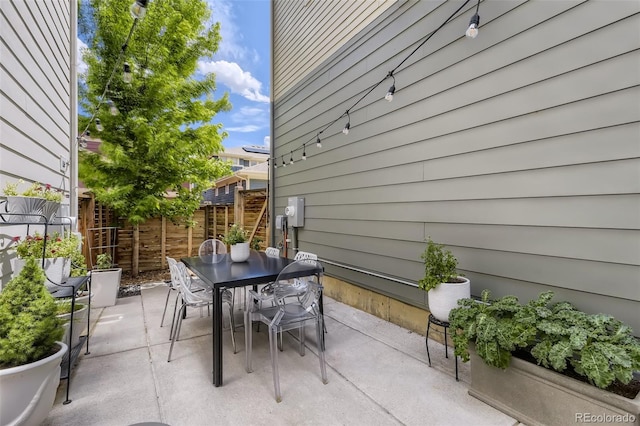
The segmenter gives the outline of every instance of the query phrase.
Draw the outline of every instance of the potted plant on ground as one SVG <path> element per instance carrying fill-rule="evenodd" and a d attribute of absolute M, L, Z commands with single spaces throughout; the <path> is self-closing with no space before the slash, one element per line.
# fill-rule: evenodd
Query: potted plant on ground
<path fill-rule="evenodd" d="M 72 336 L 69 336 L 71 315 L 71 300 L 67 299 L 57 301 L 57 317 L 61 320 L 64 331 L 62 341 L 72 348 L 76 347 L 80 342 L 80 336 L 85 334 L 87 326 L 88 305 L 76 302 L 74 303 L 73 328 Z"/>
<path fill-rule="evenodd" d="M 121 280 L 122 268 L 115 267 L 111 254 L 103 253 L 97 256 L 95 268 L 91 271 L 91 282 L 92 294 L 91 302 L 93 307 L 103 307 L 115 305 Z"/>
<path fill-rule="evenodd" d="M 436 244 L 430 237 L 427 241 L 427 247 L 421 256 L 425 265 L 425 275 L 419 282 L 419 287 L 428 292 L 428 303 L 430 312 L 439 320 L 449 322 L 449 311 L 456 307 L 458 299 L 470 298 L 470 281 L 457 273 L 457 260 L 454 255 L 441 244 Z"/>
<path fill-rule="evenodd" d="M 36 260 L 30 257 L 19 275 L 11 279 L 0 294 L 0 396 L 0 424 L 39 424 L 45 419 L 53 405 L 60 377 L 60 366 L 62 358 L 67 351 L 67 346 L 60 341 L 63 334 L 63 330 L 57 317 L 55 301 L 43 285 L 45 277 Z"/>
<path fill-rule="evenodd" d="M 223 243 L 230 245 L 230 257 L 233 262 L 244 262 L 250 257 L 250 250 L 248 238 L 245 230 L 236 224 L 233 224 L 230 228 L 228 233 L 223 239 Z"/>
<path fill-rule="evenodd" d="M 18 258 L 12 260 L 14 277 L 20 272 L 28 258 L 35 258 L 39 265 L 43 265 L 42 259 L 44 255 L 44 267 L 46 278 L 45 285 L 52 290 L 58 284 L 64 284 L 70 276 L 81 276 L 86 274 L 86 266 L 84 257 L 80 249 L 82 240 L 75 234 L 69 233 L 63 238 L 59 233 L 43 236 L 36 232 L 33 236 L 28 235 L 23 238 L 15 236 L 13 240 L 16 244 L 15 248 Z"/>
<path fill-rule="evenodd" d="M 3 191 L 6 201 L 4 207 L 4 211 L 10 214 L 3 217 L 5 221 L 14 223 L 19 222 L 33 223 L 40 222 L 42 218 L 36 215 L 41 215 L 46 202 L 41 193 L 41 185 L 38 183 L 33 183 L 28 189 L 21 193 L 17 188 L 25 182 L 21 179 L 16 183 L 8 183 L 5 187 Z"/>
<path fill-rule="evenodd" d="M 485 290 L 480 301 L 464 298 L 450 315 L 456 354 L 464 361 L 472 360 L 470 394 L 527 424 L 533 425 L 540 424 L 569 425 L 578 422 L 593 422 L 583 416 L 602 415 L 601 423 L 623 423 L 640 424 L 640 381 L 633 379 L 633 374 L 640 369 L 640 342 L 633 336 L 630 328 L 611 316 L 602 314 L 591 315 L 578 310 L 568 302 L 551 304 L 552 292 L 544 292 L 537 298 L 523 305 L 513 296 L 506 296 L 494 301 L 489 301 L 489 292 Z M 623 393 L 629 391 L 625 397 L 609 391 Z"/>

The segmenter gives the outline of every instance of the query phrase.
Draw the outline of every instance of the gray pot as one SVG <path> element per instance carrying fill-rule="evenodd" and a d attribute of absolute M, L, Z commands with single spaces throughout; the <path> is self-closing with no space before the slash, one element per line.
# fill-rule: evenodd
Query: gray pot
<path fill-rule="evenodd" d="M 41 198 L 18 196 L 8 196 L 4 208 L 6 213 L 12 214 L 3 216 L 6 222 L 10 222 L 14 223 L 19 222 L 36 223 L 42 221 L 42 217 L 37 215 L 41 215 L 46 202 L 45 198 Z"/>

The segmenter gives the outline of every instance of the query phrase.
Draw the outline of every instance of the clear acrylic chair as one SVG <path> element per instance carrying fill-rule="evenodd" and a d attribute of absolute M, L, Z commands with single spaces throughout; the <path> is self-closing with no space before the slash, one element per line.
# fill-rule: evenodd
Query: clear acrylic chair
<path fill-rule="evenodd" d="M 266 300 L 273 300 L 273 282 L 270 282 L 262 287 L 259 291 L 249 290 L 251 297 L 252 302 L 258 304 L 258 308 L 262 308 L 262 302 Z M 268 247 L 264 250 L 267 257 L 280 257 L 280 250 L 275 247 Z M 260 324 L 258 324 L 258 332 L 260 329 Z M 282 350 L 282 343 L 280 347 Z"/>
<path fill-rule="evenodd" d="M 227 248 L 225 244 L 221 241 L 217 239 L 208 239 L 199 245 L 198 255 L 204 262 L 209 263 L 217 263 L 223 260 L 227 252 Z"/>
<path fill-rule="evenodd" d="M 178 262 L 170 268 L 173 269 L 172 273 L 176 275 L 180 283 L 179 290 L 183 302 L 177 313 L 174 317 L 172 327 L 172 335 L 170 332 L 171 344 L 167 362 L 170 362 L 174 343 L 179 339 L 184 313 L 187 307 L 201 307 L 205 306 L 209 307 L 213 302 L 213 295 L 212 291 L 193 291 L 191 287 L 191 277 L 185 265 L 181 262 Z M 234 332 L 235 328 L 233 313 L 233 298 L 230 290 L 224 290 L 222 294 L 223 302 L 229 306 L 231 327 L 231 337 L 235 354 L 237 351 Z"/>
<path fill-rule="evenodd" d="M 303 259 L 287 265 L 280 273 L 273 285 L 273 298 L 274 306 L 252 310 L 246 309 L 245 316 L 246 372 L 252 372 L 252 331 L 250 325 L 253 320 L 260 321 L 268 326 L 271 358 L 276 401 L 281 402 L 282 398 L 280 390 L 277 339 L 277 334 L 286 331 L 298 329 L 299 333 L 300 355 L 305 356 L 305 324 L 314 323 L 316 330 L 316 340 L 323 383 L 328 383 L 327 376 L 324 349 L 322 342 L 322 316 L 318 303 L 322 290 L 321 282 L 323 271 L 321 264 L 317 260 Z"/>
<path fill-rule="evenodd" d="M 175 316 L 177 308 L 177 304 L 179 296 L 179 291 L 180 282 L 177 277 L 174 273 L 171 268 L 172 265 L 176 265 L 177 261 L 173 258 L 167 256 L 166 259 L 170 269 L 171 279 L 168 283 L 168 289 L 160 327 L 163 327 L 165 317 L 169 298 L 172 291 L 176 291 L 176 297 L 174 305 L 174 311 L 173 315 Z M 194 291 L 204 291 L 207 287 L 201 280 L 197 279 L 191 278 L 191 286 Z M 173 331 L 174 330 L 170 329 L 170 337 Z M 173 322 L 172 325 L 173 328 Z"/>
<path fill-rule="evenodd" d="M 318 260 L 318 256 L 316 254 L 308 252 L 302 251 L 298 251 L 294 257 L 294 260 L 310 259 L 314 260 Z"/>

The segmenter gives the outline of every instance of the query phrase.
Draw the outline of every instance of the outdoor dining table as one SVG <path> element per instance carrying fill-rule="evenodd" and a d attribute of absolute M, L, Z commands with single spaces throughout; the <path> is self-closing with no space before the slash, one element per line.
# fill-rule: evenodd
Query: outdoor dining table
<path fill-rule="evenodd" d="M 244 262 L 232 262 L 229 254 L 213 256 L 219 256 L 214 264 L 211 257 L 195 257 L 181 258 L 182 262 L 206 284 L 213 289 L 213 382 L 216 387 L 222 386 L 223 378 L 222 331 L 222 295 L 223 289 L 250 286 L 255 286 L 275 281 L 281 271 L 294 260 L 283 257 L 269 257 L 265 253 L 252 250 L 249 259 Z"/>

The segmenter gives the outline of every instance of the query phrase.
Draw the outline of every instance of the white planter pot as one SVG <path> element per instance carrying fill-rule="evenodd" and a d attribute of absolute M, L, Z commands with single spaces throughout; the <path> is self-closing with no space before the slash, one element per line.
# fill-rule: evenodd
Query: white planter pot
<path fill-rule="evenodd" d="M 44 271 L 47 278 L 44 285 L 50 290 L 59 288 L 54 284 L 65 284 L 69 277 L 71 270 L 71 262 L 70 258 L 56 257 L 58 258 L 46 258 L 44 264 Z M 12 259 L 13 273 L 13 277 L 18 275 L 26 263 L 25 259 L 14 258 L 16 259 Z M 42 266 L 42 258 L 36 259 L 36 263 L 40 266 Z"/>
<path fill-rule="evenodd" d="M 19 196 L 8 196 L 4 209 L 8 213 L 12 214 L 12 216 L 4 216 L 5 221 L 14 223 L 17 222 L 35 223 L 43 221 L 41 216 L 29 216 L 25 214 L 32 214 L 37 215 L 41 214 L 46 201 L 44 198 L 40 198 Z"/>
<path fill-rule="evenodd" d="M 116 269 L 94 270 L 91 271 L 91 287 L 93 295 L 91 301 L 91 307 L 98 307 L 115 306 L 120 284 L 122 269 L 118 268 Z"/>
<path fill-rule="evenodd" d="M 249 242 L 239 243 L 231 245 L 230 255 L 232 262 L 243 262 L 248 259 L 250 255 L 250 251 Z"/>
<path fill-rule="evenodd" d="M 63 327 L 65 331 L 63 338 L 63 342 L 70 346 L 72 348 L 76 347 L 80 341 L 80 336 L 85 335 L 87 330 L 87 315 L 89 310 L 87 305 L 83 305 L 81 309 L 76 310 L 74 313 L 73 335 L 70 342 L 69 339 L 69 334 L 71 314 L 70 313 L 58 315 L 58 318 L 61 318 L 64 322 Z M 79 305 L 76 301 L 76 307 Z"/>
<path fill-rule="evenodd" d="M 433 289 L 428 292 L 428 303 L 430 312 L 439 320 L 447 322 L 449 321 L 449 314 L 451 310 L 457 306 L 457 302 L 459 299 L 470 298 L 470 281 L 466 278 L 462 277 L 458 277 L 459 279 L 464 280 L 464 282 L 458 283 L 443 283 L 439 284 Z"/>
<path fill-rule="evenodd" d="M 57 353 L 41 360 L 21 366 L 0 370 L 0 424 L 5 425 L 40 425 L 48 415 L 53 405 L 60 379 L 60 367 L 62 358 L 68 349 L 66 344 L 58 342 L 60 349 Z"/>

